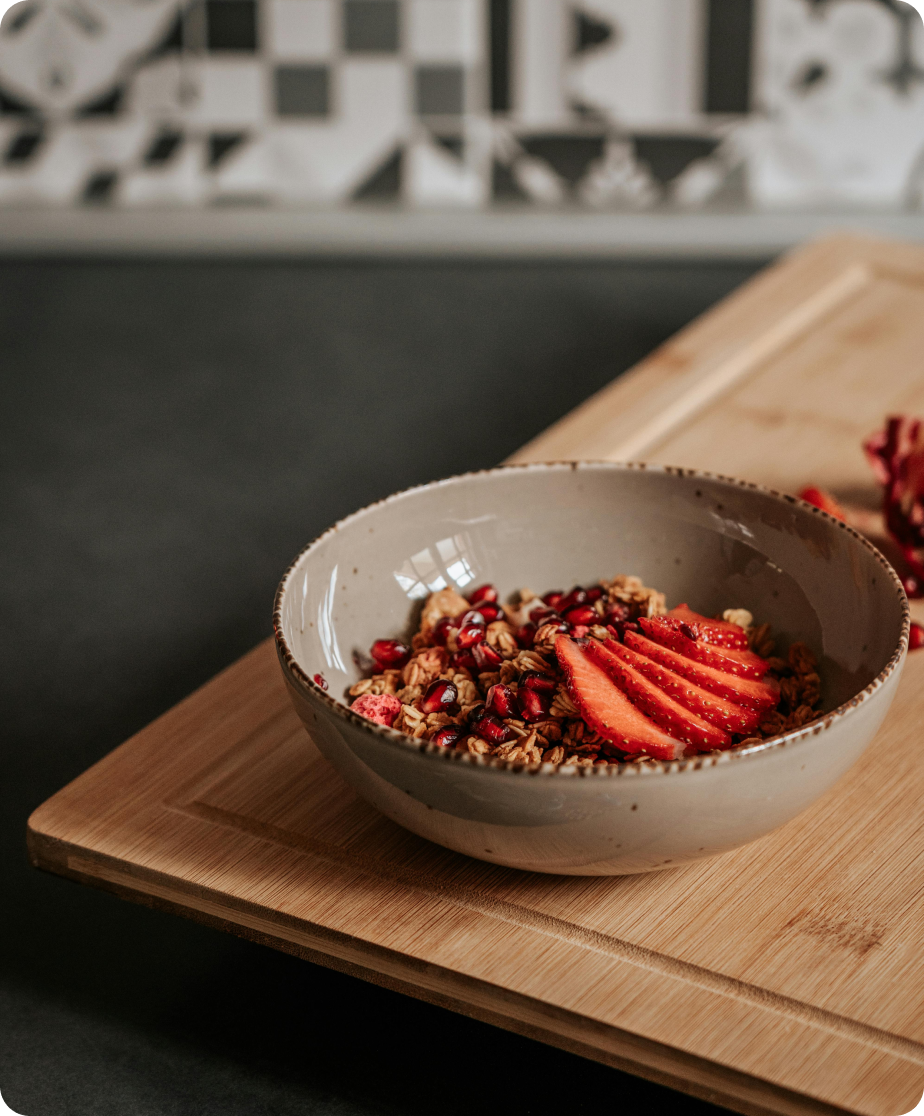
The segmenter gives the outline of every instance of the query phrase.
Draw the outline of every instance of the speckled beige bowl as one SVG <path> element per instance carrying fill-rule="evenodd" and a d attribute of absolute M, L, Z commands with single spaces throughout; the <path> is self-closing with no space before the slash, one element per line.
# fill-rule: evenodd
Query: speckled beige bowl
<path fill-rule="evenodd" d="M 356 791 L 391 819 L 426 838 L 476 858 L 538 872 L 591 875 L 632 873 L 661 868 L 732 849 L 787 822 L 829 789 L 869 746 L 893 699 L 908 646 L 908 606 L 898 578 L 877 550 L 855 532 L 806 504 L 744 482 L 663 467 L 585 463 L 511 467 L 455 478 L 404 492 L 354 514 L 311 543 L 285 574 L 276 598 L 275 633 L 281 666 L 296 709 L 320 750 Z M 772 625 L 783 645 L 802 639 L 819 654 L 825 713 L 823 720 L 780 738 L 737 752 L 657 766 L 592 768 L 518 767 L 434 748 L 357 717 L 346 707 L 345 692 L 360 676 L 353 653 L 366 650 L 376 638 L 409 635 L 421 601 L 430 591 L 450 584 L 463 592 L 490 580 L 505 594 L 527 585 L 540 592 L 594 581 L 623 571 L 706 614 L 739 605 Z M 311 680 L 318 672 L 330 683 L 328 694 Z"/>

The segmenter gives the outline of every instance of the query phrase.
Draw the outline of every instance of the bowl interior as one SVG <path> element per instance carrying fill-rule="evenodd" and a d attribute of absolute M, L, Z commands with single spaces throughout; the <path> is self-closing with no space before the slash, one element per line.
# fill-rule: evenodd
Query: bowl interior
<path fill-rule="evenodd" d="M 846 529 L 804 506 L 737 482 L 656 467 L 586 464 L 529 466 L 469 475 L 406 492 L 351 516 L 307 548 L 286 576 L 279 599 L 279 626 L 298 665 L 309 678 L 321 672 L 338 700 L 362 674 L 358 661 L 377 638 L 407 637 L 415 631 L 421 603 L 433 591 L 450 585 L 463 594 L 486 581 L 496 584 L 504 600 L 524 586 L 540 593 L 628 573 L 667 593 L 669 607 L 684 602 L 707 616 L 731 607 L 748 608 L 758 622 L 770 622 L 781 647 L 803 639 L 820 658 L 824 711 L 833 710 L 859 693 L 883 670 L 901 643 L 905 602 L 896 578 L 874 551 Z"/>

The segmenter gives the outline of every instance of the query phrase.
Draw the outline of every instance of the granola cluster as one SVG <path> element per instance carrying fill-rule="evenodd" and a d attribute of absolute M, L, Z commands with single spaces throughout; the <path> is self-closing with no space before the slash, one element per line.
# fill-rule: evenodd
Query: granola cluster
<path fill-rule="evenodd" d="M 410 648 L 396 640 L 379 640 L 373 647 L 374 671 L 348 690 L 355 711 L 413 737 L 465 752 L 513 762 L 587 766 L 652 762 L 648 756 L 622 753 L 589 726 L 576 705 L 555 652 L 555 641 L 564 634 L 579 640 L 589 637 L 602 641 L 621 638 L 626 628 L 638 630 L 638 621 L 667 615 L 665 596 L 633 576 L 621 575 L 587 589 L 577 588 L 568 593 L 549 593 L 541 598 L 527 588 L 520 591 L 512 605 L 501 605 L 493 588 L 486 585 L 466 599 L 451 588 L 435 592 L 426 601 Z M 768 625 L 755 626 L 747 610 L 727 610 L 721 618 L 746 630 L 749 648 L 770 662 L 768 676 L 779 680 L 780 704 L 759 727 L 761 736 L 735 740 L 736 746 L 778 734 L 814 718 L 821 691 L 814 657 L 803 644 L 793 644 L 786 659 L 770 658 L 775 650 Z"/>

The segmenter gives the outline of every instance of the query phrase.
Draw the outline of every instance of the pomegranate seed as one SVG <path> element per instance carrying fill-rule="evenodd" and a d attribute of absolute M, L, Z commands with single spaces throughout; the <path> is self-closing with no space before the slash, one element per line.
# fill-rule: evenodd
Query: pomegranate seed
<path fill-rule="evenodd" d="M 603 588 L 597 585 L 586 590 L 587 596 L 587 602 L 591 604 L 595 602 L 603 596 Z"/>
<path fill-rule="evenodd" d="M 484 640 L 485 636 L 485 617 L 478 611 L 467 611 L 461 619 L 459 631 L 457 637 L 457 643 L 460 648 L 465 649 L 470 648 Z"/>
<path fill-rule="evenodd" d="M 438 730 L 432 737 L 430 742 L 439 747 L 447 748 L 454 747 L 462 736 L 464 731 L 460 726 L 450 725 L 446 725 Z"/>
<path fill-rule="evenodd" d="M 486 641 L 475 645 L 472 649 L 472 654 L 478 666 L 479 670 L 483 672 L 496 670 L 503 662 L 502 656 L 492 647 Z"/>
<path fill-rule="evenodd" d="M 572 609 L 564 614 L 564 620 L 568 623 L 575 625 L 585 625 L 589 626 L 595 624 L 600 617 L 592 606 L 584 605 Z"/>
<path fill-rule="evenodd" d="M 467 650 L 463 650 L 453 654 L 450 658 L 450 665 L 454 671 L 467 671 L 472 675 L 477 674 L 478 670 L 477 664 L 471 651 Z"/>
<path fill-rule="evenodd" d="M 498 590 L 492 585 L 486 584 L 476 589 L 469 594 L 468 599 L 469 603 L 474 604 L 482 602 L 497 602 L 499 598 Z"/>
<path fill-rule="evenodd" d="M 641 629 L 639 624 L 634 621 L 618 621 L 615 625 L 609 624 L 607 628 L 619 642 L 624 642 L 626 631 L 632 631 L 641 634 Z"/>
<path fill-rule="evenodd" d="M 682 622 L 679 627 L 682 634 L 687 638 L 695 642 L 698 641 L 699 637 L 698 632 L 690 625 Z"/>
<path fill-rule="evenodd" d="M 530 622 L 534 623 L 540 626 L 552 619 L 556 619 L 560 616 L 554 609 L 538 607 L 532 610 L 529 615 Z"/>
<path fill-rule="evenodd" d="M 629 605 L 623 602 L 616 601 L 609 604 L 604 611 L 604 623 L 616 623 L 629 620 L 631 613 L 631 609 Z"/>
<path fill-rule="evenodd" d="M 909 644 L 909 650 L 914 651 L 924 647 L 924 627 L 917 623 L 913 622 L 910 627 Z"/>
<path fill-rule="evenodd" d="M 447 645 L 452 632 L 457 629 L 458 623 L 455 619 L 448 617 L 444 617 L 435 624 L 432 632 L 434 640 L 438 645 L 444 647 Z"/>
<path fill-rule="evenodd" d="M 560 591 L 553 591 L 548 593 L 541 598 L 546 605 L 553 609 L 557 609 L 559 604 L 564 598 L 564 593 Z"/>
<path fill-rule="evenodd" d="M 588 600 L 588 592 L 581 587 L 575 587 L 570 593 L 559 602 L 559 608 L 562 614 L 580 605 L 586 604 Z"/>
<path fill-rule="evenodd" d="M 521 676 L 519 685 L 521 689 L 524 688 L 543 694 L 551 694 L 555 692 L 557 688 L 557 682 L 553 676 L 541 673 L 536 671 L 528 672 Z"/>
<path fill-rule="evenodd" d="M 458 691 L 454 683 L 446 680 L 438 679 L 431 684 L 426 691 L 422 703 L 422 710 L 428 714 L 447 712 L 457 707 Z"/>
<path fill-rule="evenodd" d="M 490 743 L 497 745 L 508 742 L 514 735 L 511 729 L 492 713 L 485 711 L 471 724 L 473 732 Z"/>
<path fill-rule="evenodd" d="M 398 669 L 406 665 L 411 655 L 411 650 L 398 640 L 378 640 L 372 645 L 371 654 L 377 665 L 386 669 Z"/>
<path fill-rule="evenodd" d="M 313 676 L 313 680 L 322 690 L 327 691 L 329 688 L 327 681 L 324 678 L 322 674 L 317 673 Z"/>
<path fill-rule="evenodd" d="M 915 575 L 911 574 L 902 579 L 902 584 L 906 594 L 909 599 L 919 599 L 924 596 L 924 587 L 921 582 Z"/>
<path fill-rule="evenodd" d="M 503 609 L 498 603 L 489 601 L 481 601 L 474 606 L 474 610 L 481 614 L 487 623 L 491 623 L 504 616 Z"/>
<path fill-rule="evenodd" d="M 501 684 L 496 684 L 489 689 L 487 697 L 487 706 L 488 710 L 503 718 L 515 716 L 516 710 L 516 701 L 515 696 L 508 686 Z"/>
<path fill-rule="evenodd" d="M 548 696 L 531 689 L 521 688 L 517 694 L 518 705 L 524 719 L 528 722 L 534 722 L 544 720 L 549 715 L 550 701 Z"/>
<path fill-rule="evenodd" d="M 528 649 L 533 646 L 537 630 L 537 626 L 530 622 L 517 630 L 516 635 L 517 642 L 521 648 Z"/>

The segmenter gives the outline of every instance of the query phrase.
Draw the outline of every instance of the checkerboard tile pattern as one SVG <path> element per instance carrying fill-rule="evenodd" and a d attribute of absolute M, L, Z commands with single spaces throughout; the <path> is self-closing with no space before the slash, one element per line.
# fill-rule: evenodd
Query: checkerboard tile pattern
<path fill-rule="evenodd" d="M 245 202 L 463 207 L 502 205 L 625 207 L 725 205 L 748 197 L 759 204 L 918 204 L 924 189 L 924 24 L 898 0 L 427 0 L 84 0 L 23 0 L 0 26 L 0 201 L 124 206 Z"/>

